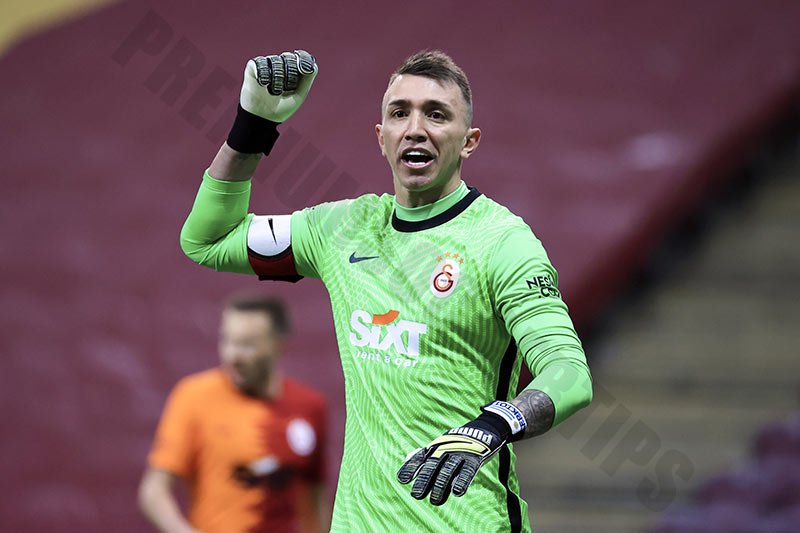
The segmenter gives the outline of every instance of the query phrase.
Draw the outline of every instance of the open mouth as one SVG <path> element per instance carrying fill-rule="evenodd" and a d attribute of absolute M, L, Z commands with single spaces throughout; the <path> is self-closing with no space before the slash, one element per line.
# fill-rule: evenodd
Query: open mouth
<path fill-rule="evenodd" d="M 430 165 L 435 158 L 431 153 L 424 149 L 414 148 L 409 148 L 402 152 L 400 160 L 406 166 L 413 169 L 421 169 Z"/>

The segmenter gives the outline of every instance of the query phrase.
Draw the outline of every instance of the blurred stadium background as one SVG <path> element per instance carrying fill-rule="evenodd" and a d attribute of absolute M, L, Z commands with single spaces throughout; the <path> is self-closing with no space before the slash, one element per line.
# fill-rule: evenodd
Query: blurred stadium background
<path fill-rule="evenodd" d="M 245 60 L 254 54 L 303 47 L 316 54 L 322 69 L 310 99 L 284 129 L 273 156 L 256 177 L 253 206 L 260 213 L 277 213 L 366 191 L 387 192 L 392 184 L 372 131 L 388 74 L 407 54 L 426 47 L 443 48 L 472 78 L 476 124 L 484 130 L 484 143 L 466 167 L 465 180 L 526 218 L 548 248 L 586 348 L 596 383 L 595 404 L 554 432 L 517 447 L 521 485 L 537 533 L 650 531 L 659 532 L 800 532 L 800 364 L 798 356 L 800 313 L 800 3 L 789 1 L 593 1 L 478 4 L 452 1 L 387 3 L 67 1 L 5 1 L 0 8 L 0 110 L 3 164 L 0 333 L 2 414 L 0 532 L 137 532 L 149 530 L 135 507 L 135 491 L 165 395 L 179 376 L 214 365 L 219 301 L 232 290 L 254 286 L 289 298 L 297 332 L 284 368 L 327 393 L 332 409 L 332 479 L 336 476 L 343 424 L 342 380 L 326 294 L 317 281 L 286 287 L 194 267 L 178 250 L 178 233 L 204 169 L 228 130 Z M 177 68 L 189 81 L 170 76 Z"/>

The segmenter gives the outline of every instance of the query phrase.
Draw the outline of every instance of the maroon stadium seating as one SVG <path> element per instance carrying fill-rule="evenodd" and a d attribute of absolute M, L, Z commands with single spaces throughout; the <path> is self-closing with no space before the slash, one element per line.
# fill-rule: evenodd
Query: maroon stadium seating
<path fill-rule="evenodd" d="M 232 290 L 255 286 L 290 298 L 297 333 L 283 367 L 324 391 L 331 401 L 332 477 L 338 465 L 344 419 L 341 376 L 325 291 L 318 282 L 304 281 L 295 286 L 257 283 L 244 277 L 217 274 L 191 264 L 178 249 L 178 234 L 201 174 L 224 137 L 245 59 L 254 54 L 303 47 L 317 54 L 322 69 L 307 104 L 287 126 L 271 160 L 256 177 L 253 205 L 258 212 L 288 212 L 309 204 L 368 191 L 390 191 L 391 179 L 373 137 L 379 102 L 390 70 L 411 52 L 431 46 L 448 50 L 472 78 L 476 122 L 484 130 L 483 144 L 465 167 L 465 180 L 525 218 L 543 240 L 560 274 L 562 290 L 581 328 L 621 292 L 674 225 L 717 190 L 780 114 L 800 86 L 800 3 L 773 1 L 511 3 L 507 4 L 409 1 L 397 4 L 320 2 L 236 3 L 172 0 L 163 2 L 124 1 L 22 41 L 0 59 L 3 183 L 0 214 L 3 226 L 0 393 L 3 403 L 1 531 L 141 532 L 147 529 L 134 505 L 136 487 L 166 393 L 181 375 L 213 365 L 219 301 Z M 189 84 L 169 77 L 178 65 L 195 70 Z M 314 162 L 318 169 L 305 175 L 300 166 Z M 161 39 L 144 39 L 141 32 L 157 31 Z"/>
<path fill-rule="evenodd" d="M 755 438 L 753 461 L 738 470 L 723 473 L 703 484 L 694 498 L 694 505 L 671 512 L 650 533 L 726 532 L 740 531 L 750 533 L 794 533 L 800 530 L 800 457 L 797 453 L 797 430 L 800 413 L 786 421 L 769 424 Z"/>

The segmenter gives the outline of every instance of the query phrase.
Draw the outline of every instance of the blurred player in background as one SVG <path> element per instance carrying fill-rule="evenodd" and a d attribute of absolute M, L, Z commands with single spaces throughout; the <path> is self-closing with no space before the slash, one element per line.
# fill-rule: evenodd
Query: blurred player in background
<path fill-rule="evenodd" d="M 219 345 L 220 367 L 183 378 L 171 392 L 162 416 L 139 491 L 140 508 L 161 532 L 250 533 L 279 531 L 317 533 L 328 528 L 328 506 L 324 492 L 325 450 L 325 402 L 321 395 L 281 373 L 277 367 L 289 329 L 287 313 L 281 300 L 252 295 L 231 299 L 222 312 Z M 189 485 L 191 502 L 188 521 L 181 512 L 173 491 L 178 478 Z"/>
<path fill-rule="evenodd" d="M 461 165 L 478 147 L 482 132 L 472 126 L 472 94 L 464 72 L 443 52 L 421 52 L 407 59 L 392 75 L 381 106 L 381 123 L 375 126 L 379 147 L 392 170 L 395 195 L 366 195 L 353 199 L 323 204 L 282 216 L 248 215 L 250 180 L 263 154 L 268 155 L 278 136 L 277 125 L 290 117 L 303 102 L 318 71 L 313 57 L 304 50 L 251 59 L 247 64 L 238 113 L 231 132 L 206 173 L 181 235 L 182 248 L 192 260 L 217 270 L 256 274 L 263 279 L 296 281 L 302 277 L 320 278 L 329 292 L 345 380 L 346 408 L 345 443 L 333 515 L 333 531 L 530 531 L 526 503 L 520 498 L 512 442 L 544 433 L 591 401 L 591 380 L 584 354 L 557 286 L 557 276 L 541 244 L 523 220 L 461 181 Z M 534 380 L 520 395 L 515 394 L 523 359 L 533 373 Z M 351 66 L 353 98 L 359 98 L 357 67 Z M 518 169 L 525 179 L 529 169 Z"/>

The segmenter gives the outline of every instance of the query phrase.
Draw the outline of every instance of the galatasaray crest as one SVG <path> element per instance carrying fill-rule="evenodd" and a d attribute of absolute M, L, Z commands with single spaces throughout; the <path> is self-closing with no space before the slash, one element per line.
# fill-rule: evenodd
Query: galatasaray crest
<path fill-rule="evenodd" d="M 437 264 L 431 276 L 429 285 L 433 295 L 439 298 L 443 298 L 448 296 L 456 289 L 460 274 L 460 266 L 464 260 L 458 253 L 453 253 L 447 252 L 442 255 L 436 256 Z"/>

